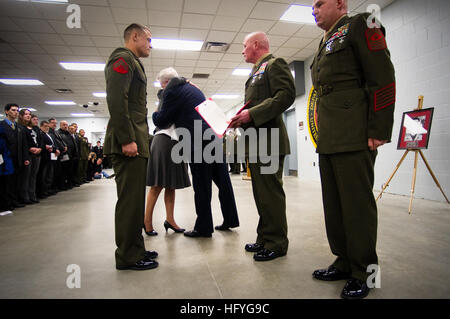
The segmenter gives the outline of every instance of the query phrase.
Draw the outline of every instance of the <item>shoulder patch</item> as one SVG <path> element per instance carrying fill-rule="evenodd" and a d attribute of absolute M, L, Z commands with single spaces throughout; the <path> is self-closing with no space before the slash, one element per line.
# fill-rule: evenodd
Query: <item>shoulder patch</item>
<path fill-rule="evenodd" d="M 387 49 L 387 46 L 385 38 L 383 32 L 378 28 L 370 28 L 366 29 L 366 39 L 368 47 L 370 51 L 378 51 L 382 50 Z"/>
<path fill-rule="evenodd" d="M 125 60 L 122 57 L 115 61 L 113 65 L 113 70 L 121 74 L 127 74 L 129 70 L 128 64 L 127 64 Z"/>

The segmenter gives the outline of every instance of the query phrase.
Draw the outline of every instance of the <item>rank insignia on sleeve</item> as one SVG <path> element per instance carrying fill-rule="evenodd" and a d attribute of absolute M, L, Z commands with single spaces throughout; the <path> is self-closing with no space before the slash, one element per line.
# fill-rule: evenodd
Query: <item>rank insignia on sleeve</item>
<path fill-rule="evenodd" d="M 121 74 L 125 74 L 128 73 L 129 70 L 128 65 L 123 58 L 119 58 L 116 62 L 114 62 L 113 66 L 113 70 Z"/>
<path fill-rule="evenodd" d="M 368 28 L 366 31 L 366 39 L 369 50 L 374 51 L 378 51 L 382 50 L 387 49 L 387 46 L 384 34 L 383 33 L 380 28 Z"/>
<path fill-rule="evenodd" d="M 394 82 L 379 90 L 374 93 L 374 111 L 376 112 L 389 106 L 395 103 L 396 92 L 395 83 L 396 82 Z"/>

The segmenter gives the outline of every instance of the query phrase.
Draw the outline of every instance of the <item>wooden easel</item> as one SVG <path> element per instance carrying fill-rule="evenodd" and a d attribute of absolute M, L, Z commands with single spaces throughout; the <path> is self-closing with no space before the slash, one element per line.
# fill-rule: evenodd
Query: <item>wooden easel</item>
<path fill-rule="evenodd" d="M 247 170 L 246 175 L 245 175 L 241 178 L 244 180 L 251 180 L 251 175 L 248 163 L 248 158 L 246 161 L 247 166 L 246 164 L 246 166 Z"/>
<path fill-rule="evenodd" d="M 382 195 L 384 191 L 389 185 L 390 182 L 399 168 L 409 152 L 414 152 L 415 154 L 414 164 L 413 175 L 411 190 L 409 207 L 408 211 L 410 215 L 411 214 L 413 198 L 414 198 L 415 187 L 417 171 L 418 155 L 420 155 L 429 171 L 434 181 L 441 192 L 449 205 L 450 203 L 442 188 L 433 172 L 424 155 L 420 149 L 407 149 L 400 160 L 391 176 L 385 184 L 383 184 L 382 189 L 376 200 L 378 200 Z M 423 102 L 424 96 L 419 96 L 418 108 L 414 110 L 421 110 L 423 107 Z"/>

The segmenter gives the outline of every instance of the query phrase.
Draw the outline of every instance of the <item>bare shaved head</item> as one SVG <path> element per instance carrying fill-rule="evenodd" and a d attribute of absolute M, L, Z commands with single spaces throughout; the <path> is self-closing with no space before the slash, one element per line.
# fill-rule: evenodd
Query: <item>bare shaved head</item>
<path fill-rule="evenodd" d="M 256 63 L 260 57 L 269 52 L 270 48 L 268 36 L 264 32 L 260 32 L 255 32 L 248 34 L 245 38 L 243 43 L 244 47 L 242 54 L 244 55 L 246 62 L 251 63 Z"/>

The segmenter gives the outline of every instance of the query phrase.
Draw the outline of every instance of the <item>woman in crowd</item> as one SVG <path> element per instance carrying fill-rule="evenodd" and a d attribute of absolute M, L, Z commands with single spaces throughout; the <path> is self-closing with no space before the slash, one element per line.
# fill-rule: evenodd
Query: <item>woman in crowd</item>
<path fill-rule="evenodd" d="M 147 195 L 147 204 L 144 221 L 144 231 L 149 236 L 154 236 L 158 234 L 153 227 L 153 222 L 152 218 L 155 205 L 160 193 L 164 188 L 164 199 L 166 210 L 166 219 L 164 223 L 164 227 L 166 231 L 170 228 L 177 233 L 182 233 L 186 230 L 179 227 L 175 221 L 174 216 L 175 194 L 175 189 L 181 189 L 191 186 L 186 163 L 175 164 L 171 158 L 171 151 L 173 147 L 178 141 L 175 130 L 175 125 L 165 128 L 156 128 L 151 144 L 147 175 L 147 186 L 151 186 L 150 190 Z M 163 89 L 166 87 L 169 81 L 169 75 L 174 73 L 178 76 L 173 68 L 167 68 L 160 72 L 157 79 L 160 83 Z M 160 100 L 158 111 L 160 110 L 162 94 L 163 90 L 160 90 L 157 95 Z"/>

